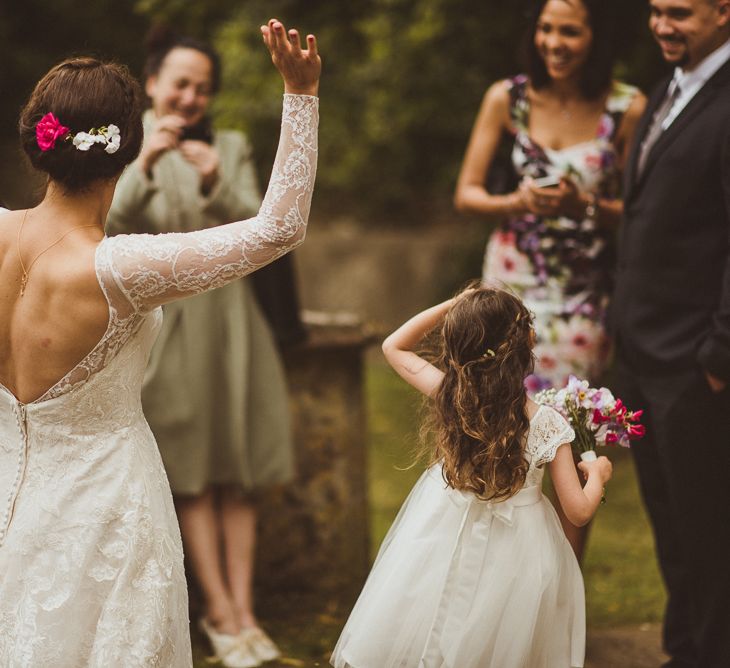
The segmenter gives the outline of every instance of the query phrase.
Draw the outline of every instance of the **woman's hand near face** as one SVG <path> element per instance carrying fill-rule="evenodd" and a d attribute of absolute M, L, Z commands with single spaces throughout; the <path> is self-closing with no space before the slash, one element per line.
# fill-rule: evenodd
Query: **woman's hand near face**
<path fill-rule="evenodd" d="M 149 137 L 145 142 L 139 158 L 142 169 L 149 177 L 151 174 L 151 170 L 155 163 L 165 152 L 177 148 L 179 144 L 179 138 L 185 124 L 184 120 L 178 116 L 174 115 L 165 115 L 157 120 Z"/>
<path fill-rule="evenodd" d="M 306 35 L 307 49 L 301 49 L 299 33 L 294 29 L 287 31 L 282 23 L 275 19 L 271 19 L 266 26 L 261 26 L 262 37 L 271 54 L 272 60 L 284 79 L 286 93 L 310 95 L 317 95 L 319 80 L 321 72 L 321 60 L 318 54 L 315 35 Z"/>
<path fill-rule="evenodd" d="M 217 150 L 212 146 L 203 141 L 195 140 L 186 140 L 179 143 L 179 150 L 184 159 L 190 163 L 198 172 L 201 178 L 200 186 L 201 192 L 205 195 L 209 194 L 218 181 L 220 161 Z"/>

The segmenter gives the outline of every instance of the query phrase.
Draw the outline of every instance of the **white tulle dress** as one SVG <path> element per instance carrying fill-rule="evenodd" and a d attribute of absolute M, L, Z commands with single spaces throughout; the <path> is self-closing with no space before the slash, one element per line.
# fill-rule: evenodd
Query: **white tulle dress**
<path fill-rule="evenodd" d="M 0 665 L 4 668 L 189 668 L 192 664 L 182 546 L 170 490 L 156 443 L 141 410 L 140 391 L 148 356 L 162 321 L 161 303 L 214 288 L 245 275 L 298 245 L 304 238 L 316 168 L 318 101 L 310 96 L 285 95 L 282 134 L 268 191 L 258 215 L 249 220 L 187 234 L 122 235 L 102 240 L 96 252 L 96 276 L 109 305 L 108 331 L 89 354 L 41 397 L 30 403 L 21 403 L 7 388 L 0 386 Z"/>
<path fill-rule="evenodd" d="M 573 430 L 555 410 L 541 405 L 531 422 L 525 450 L 530 463 L 526 484 L 513 498 L 495 504 L 446 486 L 438 464 L 428 469 L 416 483 L 385 539 L 362 592 L 342 632 L 330 661 L 337 668 L 569 668 L 583 666 L 585 641 L 584 587 L 580 570 L 554 510 L 541 491 L 542 466 L 553 459 L 558 447 L 573 440 Z"/>

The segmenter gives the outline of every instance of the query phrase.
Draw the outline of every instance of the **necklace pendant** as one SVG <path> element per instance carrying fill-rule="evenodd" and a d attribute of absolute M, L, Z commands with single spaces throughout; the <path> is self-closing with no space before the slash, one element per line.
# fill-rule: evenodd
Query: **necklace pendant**
<path fill-rule="evenodd" d="M 28 274 L 24 274 L 21 279 L 20 296 L 24 296 L 25 291 L 28 278 Z"/>

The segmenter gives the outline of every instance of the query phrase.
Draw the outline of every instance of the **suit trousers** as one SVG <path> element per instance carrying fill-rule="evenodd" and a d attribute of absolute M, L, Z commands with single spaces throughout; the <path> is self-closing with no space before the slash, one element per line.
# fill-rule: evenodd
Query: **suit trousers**
<path fill-rule="evenodd" d="M 672 658 L 670 666 L 700 668 L 730 668 L 730 388 L 716 394 L 711 391 L 701 369 L 674 374 L 643 374 L 623 358 L 619 344 L 616 367 L 616 391 L 630 409 L 645 409 L 642 422 L 646 427 L 646 437 L 633 444 L 632 451 L 643 499 L 653 527 L 657 554 L 668 595 L 664 626 L 664 648 Z"/>

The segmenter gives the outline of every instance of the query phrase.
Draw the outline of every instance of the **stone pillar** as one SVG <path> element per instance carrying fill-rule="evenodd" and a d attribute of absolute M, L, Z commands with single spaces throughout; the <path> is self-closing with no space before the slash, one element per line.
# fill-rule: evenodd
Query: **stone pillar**
<path fill-rule="evenodd" d="M 364 352 L 372 340 L 358 325 L 343 326 L 310 326 L 310 336 L 305 343 L 288 349 L 284 356 L 288 378 L 296 448 L 297 477 L 290 485 L 266 495 L 261 504 L 256 575 L 257 591 L 261 594 L 280 592 L 285 589 L 316 590 L 320 595 L 338 597 L 360 587 L 369 569 L 369 526 L 366 469 L 366 424 L 364 386 Z"/>

